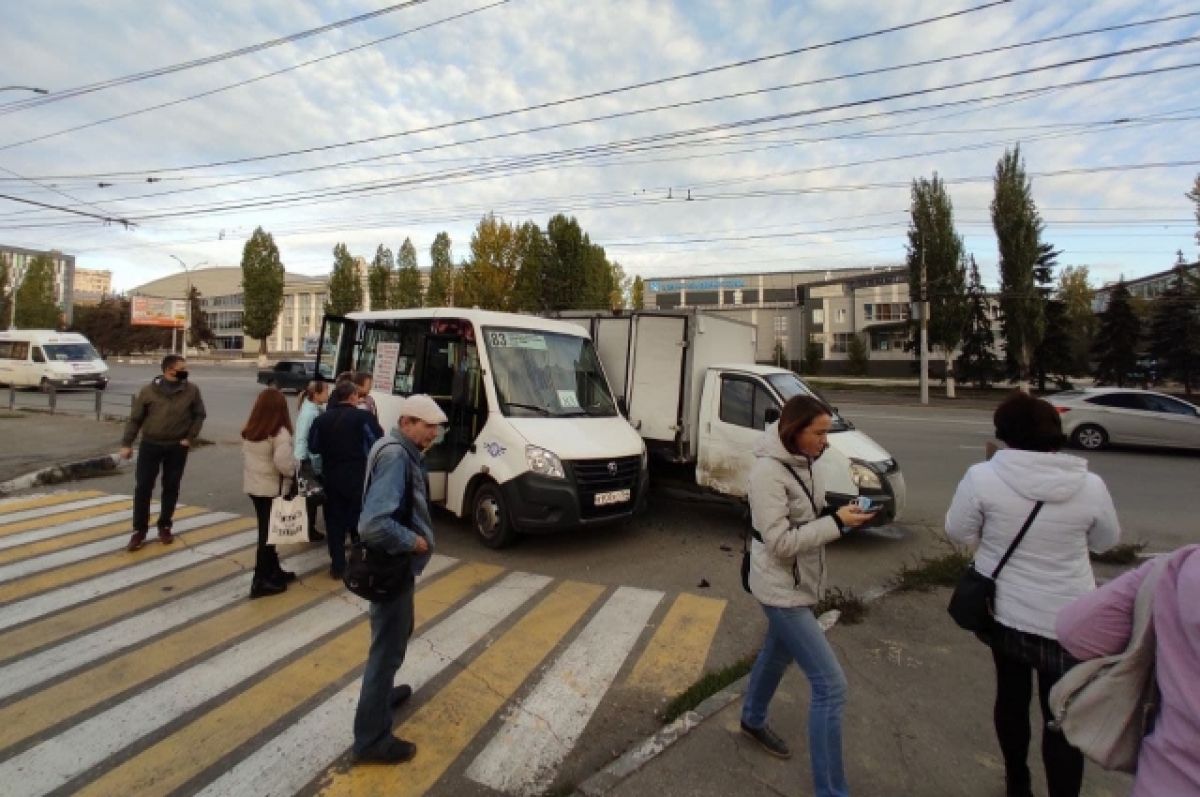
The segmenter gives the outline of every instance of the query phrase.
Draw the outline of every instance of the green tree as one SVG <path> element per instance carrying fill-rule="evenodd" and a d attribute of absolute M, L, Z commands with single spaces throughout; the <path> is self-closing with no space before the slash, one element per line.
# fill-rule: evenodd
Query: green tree
<path fill-rule="evenodd" d="M 867 374 L 870 352 L 862 334 L 852 334 L 848 343 L 847 352 L 848 368 L 850 375 L 863 376 Z"/>
<path fill-rule="evenodd" d="M 129 340 L 132 330 L 129 324 L 128 300 L 116 297 L 105 297 L 95 306 L 82 305 L 75 308 L 71 329 L 87 337 L 102 357 L 129 351 Z"/>
<path fill-rule="evenodd" d="M 470 259 L 463 264 L 456 287 L 456 301 L 465 306 L 479 307 L 483 309 L 510 310 L 521 256 L 517 232 L 513 226 L 497 218 L 492 214 L 488 214 L 478 223 L 470 242 Z"/>
<path fill-rule="evenodd" d="M 631 280 L 625 275 L 623 267 L 617 262 L 610 263 L 611 285 L 608 308 L 614 310 L 621 310 L 625 309 L 630 291 Z"/>
<path fill-rule="evenodd" d="M 517 246 L 520 252 L 520 262 L 514 282 L 512 304 L 513 309 L 531 313 L 540 313 L 548 309 L 545 303 L 543 284 L 547 261 L 550 255 L 548 240 L 538 225 L 530 220 L 517 229 Z"/>
<path fill-rule="evenodd" d="M 1114 384 L 1123 388 L 1136 368 L 1138 356 L 1138 347 L 1142 334 L 1141 323 L 1131 305 L 1129 292 L 1122 278 L 1110 292 L 1107 305 L 1100 315 L 1098 331 L 1093 345 L 1092 354 L 1097 362 L 1095 373 L 1096 381 L 1101 384 Z"/>
<path fill-rule="evenodd" d="M 328 298 L 324 308 L 325 314 L 342 315 L 362 309 L 364 299 L 357 264 L 343 243 L 337 243 L 333 249 L 334 263 L 328 284 Z"/>
<path fill-rule="evenodd" d="M 1043 306 L 1044 322 L 1042 336 L 1035 349 L 1031 366 L 1040 391 L 1046 391 L 1047 375 L 1055 375 L 1059 384 L 1069 384 L 1067 377 L 1073 369 L 1072 336 L 1065 304 L 1060 298 L 1053 298 L 1054 272 L 1060 252 L 1048 243 L 1041 243 L 1039 249 L 1039 256 L 1034 269 L 1034 278 Z"/>
<path fill-rule="evenodd" d="M 368 270 L 368 288 L 369 302 L 371 309 L 382 309 L 396 307 L 392 304 L 393 286 L 395 277 L 393 255 L 389 248 L 379 244 Z"/>
<path fill-rule="evenodd" d="M 635 310 L 643 309 L 645 300 L 645 286 L 641 276 L 636 276 L 633 281 L 631 291 L 631 308 Z"/>
<path fill-rule="evenodd" d="M 1185 264 L 1176 265 L 1174 278 L 1169 286 L 1155 301 L 1149 329 L 1149 351 L 1159 362 L 1165 375 L 1175 378 L 1184 386 L 1185 393 L 1191 396 L 1193 383 L 1200 375 L 1200 292 L 1188 278 Z"/>
<path fill-rule="evenodd" d="M 810 339 L 805 346 L 803 368 L 804 366 L 804 373 L 810 375 L 816 375 L 820 373 L 824 354 L 824 347 L 820 342 Z"/>
<path fill-rule="evenodd" d="M 962 239 L 955 229 L 952 203 L 943 183 L 935 172 L 931 180 L 921 178 L 914 180 L 911 189 L 910 223 L 908 231 L 908 265 L 911 296 L 921 297 L 922 268 L 925 272 L 929 306 L 928 340 L 931 351 L 940 351 L 945 364 L 947 395 L 954 397 L 953 364 L 961 340 L 966 317 L 965 268 Z"/>
<path fill-rule="evenodd" d="M 0 253 L 0 328 L 7 328 L 11 319 L 10 300 L 10 283 L 14 277 L 12 273 L 8 256 Z"/>
<path fill-rule="evenodd" d="M 404 309 L 422 307 L 422 294 L 421 277 L 418 265 L 416 251 L 409 237 L 405 239 L 399 250 L 397 271 L 390 297 L 389 307 Z"/>
<path fill-rule="evenodd" d="M 996 167 L 991 215 L 999 249 L 1001 322 L 1001 329 L 1007 351 L 1013 359 L 1018 381 L 1024 385 L 1030 381 L 1035 350 L 1042 338 L 1044 327 L 1044 298 L 1035 288 L 1035 270 L 1043 253 L 1041 237 L 1043 225 L 1032 196 L 1031 187 L 1018 146 L 1011 150 L 1006 150 Z"/>
<path fill-rule="evenodd" d="M 203 311 L 200 300 L 202 294 L 193 284 L 190 288 L 188 296 L 190 308 L 190 327 L 188 335 L 188 346 L 195 348 L 202 344 L 209 345 L 215 342 L 216 337 L 209 324 L 207 314 Z"/>
<path fill-rule="evenodd" d="M 1059 275 L 1057 297 L 1064 305 L 1071 350 L 1071 375 L 1081 375 L 1090 373 L 1090 352 L 1097 328 L 1097 319 L 1093 308 L 1094 292 L 1090 284 L 1087 266 L 1074 267 L 1068 266 Z"/>
<path fill-rule="evenodd" d="M 425 297 L 425 305 L 429 307 L 447 307 L 454 301 L 453 288 L 455 281 L 455 270 L 452 258 L 451 240 L 447 233 L 439 232 L 432 243 L 430 251 L 431 259 L 430 279 Z"/>
<path fill-rule="evenodd" d="M 994 352 L 994 335 L 992 331 L 990 304 L 981 280 L 977 265 L 972 254 L 969 258 L 967 293 L 967 319 L 960 355 L 957 361 L 956 371 L 960 379 L 982 388 L 989 386 L 995 377 L 997 365 L 997 358 Z"/>
<path fill-rule="evenodd" d="M 283 303 L 284 267 L 272 236 L 258 226 L 244 246 L 241 265 L 244 299 L 243 327 L 248 336 L 259 340 L 259 361 L 265 364 L 267 352 L 267 338 L 275 328 Z"/>
<path fill-rule="evenodd" d="M 1198 246 L 1200 246 L 1200 174 L 1198 174 L 1195 179 L 1191 190 L 1184 195 L 1194 203 L 1194 213 L 1196 218 L 1198 229 L 1195 236 Z"/>
<path fill-rule="evenodd" d="M 19 284 L 16 291 L 16 327 L 22 329 L 57 329 L 61 319 L 61 312 L 55 300 L 54 281 L 54 262 L 48 254 L 39 254 L 30 261 L 23 279 Z"/>
<path fill-rule="evenodd" d="M 549 244 L 549 255 L 544 272 L 543 287 L 543 304 L 547 310 L 560 310 L 586 306 L 589 270 L 588 265 L 591 246 L 584 235 L 576 219 L 557 214 L 550 219 L 547 225 L 546 234 Z"/>

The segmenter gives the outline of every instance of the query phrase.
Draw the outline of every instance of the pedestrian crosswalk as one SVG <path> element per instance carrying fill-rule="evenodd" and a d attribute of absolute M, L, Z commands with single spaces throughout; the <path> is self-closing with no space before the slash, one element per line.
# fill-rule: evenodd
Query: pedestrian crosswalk
<path fill-rule="evenodd" d="M 411 703 L 399 715 L 397 733 L 418 744 L 418 757 L 402 767 L 349 766 L 352 721 L 369 640 L 366 605 L 328 576 L 325 549 L 303 545 L 282 553 L 300 579 L 284 594 L 250 602 L 247 596 L 255 543 L 254 519 L 182 506 L 176 515 L 177 542 L 126 553 L 130 497 L 80 490 L 0 501 L 0 781 L 5 795 L 81 794 L 328 795 L 454 794 L 468 783 L 473 794 L 543 795 L 582 748 L 606 701 L 654 701 L 675 695 L 702 674 L 724 613 L 725 601 L 627 586 L 603 586 L 436 555 L 417 585 L 414 634 L 399 678 L 415 689 Z"/>

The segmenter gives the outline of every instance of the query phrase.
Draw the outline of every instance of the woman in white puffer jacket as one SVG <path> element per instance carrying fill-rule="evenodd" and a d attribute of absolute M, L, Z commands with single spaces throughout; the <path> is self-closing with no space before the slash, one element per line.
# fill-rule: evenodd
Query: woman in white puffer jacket
<path fill-rule="evenodd" d="M 1088 552 L 1105 550 L 1116 543 L 1120 533 L 1113 502 L 1101 478 L 1088 472 L 1086 459 L 1057 452 L 1064 440 L 1058 411 L 1049 403 L 1018 392 L 1002 402 L 993 415 L 997 437 L 1008 446 L 985 462 L 972 466 L 959 484 L 944 523 L 950 539 L 975 548 L 975 569 L 990 576 L 1040 501 L 1041 505 L 1026 533 L 997 578 L 994 612 L 997 625 L 989 640 L 998 680 L 993 718 L 1005 765 L 1008 796 L 1032 795 L 1027 757 L 1030 738 L 1029 712 L 1033 673 L 1037 672 L 1039 697 L 1044 722 L 1052 719 L 1046 702 L 1052 685 L 1076 662 L 1058 643 L 1054 626 L 1058 611 L 1078 597 L 1096 589 Z M 1077 797 L 1082 783 L 1083 758 L 1058 731 L 1042 729 L 1042 756 L 1051 797 Z"/>

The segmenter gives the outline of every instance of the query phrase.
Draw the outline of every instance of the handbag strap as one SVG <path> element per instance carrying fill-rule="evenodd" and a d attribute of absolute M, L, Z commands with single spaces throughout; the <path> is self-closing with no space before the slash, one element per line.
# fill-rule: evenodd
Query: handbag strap
<path fill-rule="evenodd" d="M 799 484 L 809 501 L 815 515 L 819 516 L 820 512 L 816 505 L 813 493 L 800 476 L 792 466 L 784 463 L 787 469 Z"/>
<path fill-rule="evenodd" d="M 1019 532 L 992 573 L 991 578 L 994 582 L 1023 538 L 1043 506 L 1044 501 L 1038 501 L 1033 508 Z"/>

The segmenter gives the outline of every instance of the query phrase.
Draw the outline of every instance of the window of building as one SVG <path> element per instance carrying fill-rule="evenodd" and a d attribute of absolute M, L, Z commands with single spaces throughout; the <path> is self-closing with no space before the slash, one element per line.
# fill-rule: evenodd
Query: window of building
<path fill-rule="evenodd" d="M 874 304 L 868 303 L 863 306 L 864 321 L 874 321 Z"/>
<path fill-rule="evenodd" d="M 824 309 L 814 309 L 812 312 L 812 323 L 817 324 L 824 324 Z"/>
<path fill-rule="evenodd" d="M 881 303 L 864 305 L 864 320 L 882 322 L 906 320 L 910 318 L 910 307 L 908 303 Z"/>
<path fill-rule="evenodd" d="M 845 322 L 847 317 L 847 312 L 845 308 L 839 308 L 836 312 L 836 318 L 837 322 Z"/>
<path fill-rule="evenodd" d="M 831 353 L 847 353 L 850 340 L 854 335 L 851 333 L 834 333 L 832 337 L 831 347 L 830 349 Z"/>
<path fill-rule="evenodd" d="M 873 331 L 871 334 L 871 350 L 884 352 L 889 351 L 902 351 L 908 339 L 907 333 L 901 330 L 887 330 L 883 331 Z"/>

